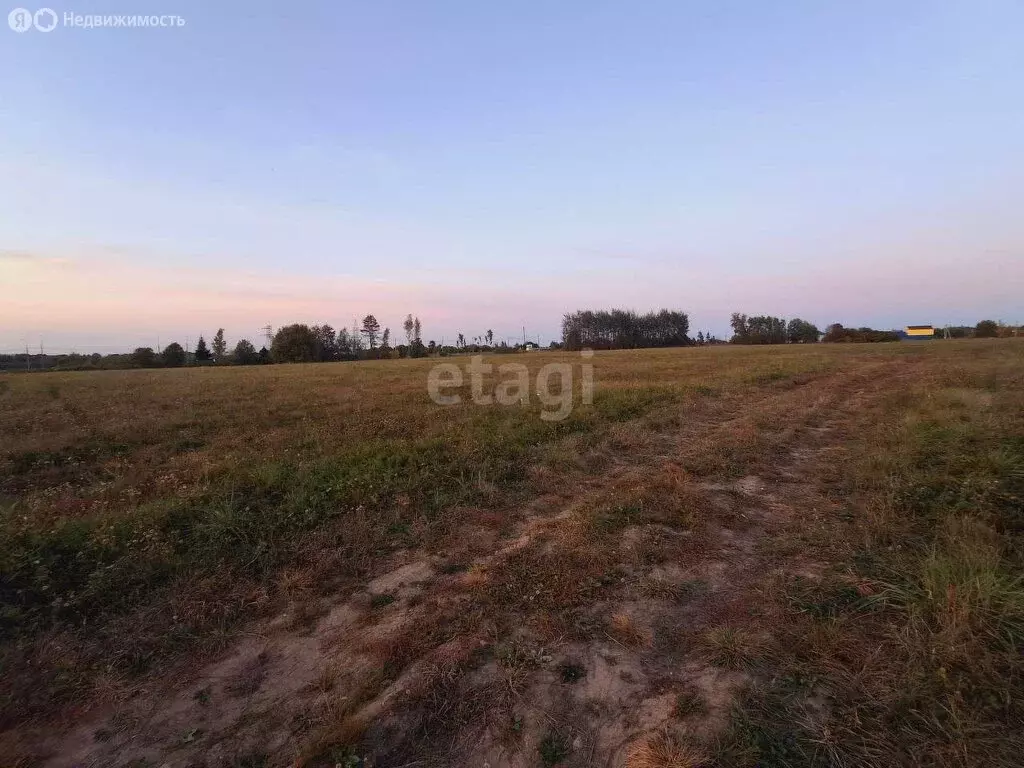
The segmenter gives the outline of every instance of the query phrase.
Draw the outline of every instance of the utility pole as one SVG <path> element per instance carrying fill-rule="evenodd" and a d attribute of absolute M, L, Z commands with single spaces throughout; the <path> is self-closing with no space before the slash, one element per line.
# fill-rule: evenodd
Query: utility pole
<path fill-rule="evenodd" d="M 29 346 L 26 340 L 25 350 L 26 360 L 26 371 L 31 371 L 31 363 L 29 351 Z"/>

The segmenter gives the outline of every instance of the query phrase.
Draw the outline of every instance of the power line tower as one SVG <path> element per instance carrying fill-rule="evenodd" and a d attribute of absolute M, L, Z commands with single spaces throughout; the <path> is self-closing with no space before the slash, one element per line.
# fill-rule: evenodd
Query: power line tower
<path fill-rule="evenodd" d="M 273 332 L 272 326 L 268 324 L 260 329 L 266 339 L 266 345 L 268 350 L 272 344 Z"/>

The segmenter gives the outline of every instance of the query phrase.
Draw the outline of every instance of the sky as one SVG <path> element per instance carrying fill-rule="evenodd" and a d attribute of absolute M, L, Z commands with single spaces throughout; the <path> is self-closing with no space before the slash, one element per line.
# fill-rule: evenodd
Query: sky
<path fill-rule="evenodd" d="M 398 337 L 407 312 L 421 317 L 425 340 L 494 333 L 496 338 L 558 339 L 562 314 L 581 308 L 683 309 L 692 326 L 726 336 L 732 311 L 886 328 L 915 324 L 973 324 L 984 317 L 1024 323 L 1024 43 L 1024 5 L 1014 0 L 863 2 L 691 0 L 516 2 L 449 1 L 79 0 L 69 7 L 50 1 L 62 23 L 50 32 L 0 30 L 0 350 L 107 352 L 210 336 L 222 326 L 229 341 L 260 338 L 262 326 L 302 322 L 347 326 L 371 312 Z M 164 28 L 64 27 L 63 14 L 174 14 L 186 23 Z"/>

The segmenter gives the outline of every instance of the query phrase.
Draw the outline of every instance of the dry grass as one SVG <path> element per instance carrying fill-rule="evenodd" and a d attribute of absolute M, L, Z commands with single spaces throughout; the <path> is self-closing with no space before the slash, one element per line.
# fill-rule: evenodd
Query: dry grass
<path fill-rule="evenodd" d="M 731 669 L 740 669 L 752 666 L 759 656 L 759 645 L 748 631 L 740 628 L 723 627 L 710 630 L 704 634 L 704 642 L 712 662 L 716 665 Z"/>
<path fill-rule="evenodd" d="M 698 768 L 709 765 L 707 756 L 700 748 L 691 744 L 668 732 L 661 732 L 631 746 L 626 757 L 626 768 Z"/>
<path fill-rule="evenodd" d="M 229 646 L 239 625 L 288 611 L 294 633 L 313 630 L 326 602 L 361 589 L 405 551 L 466 567 L 438 581 L 453 595 L 430 594 L 423 620 L 380 646 L 382 668 L 359 690 L 341 691 L 332 665 L 312 685 L 335 725 L 307 753 L 349 757 L 383 748 L 358 711 L 391 682 L 452 641 L 486 629 L 490 638 L 444 675 L 427 675 L 414 700 L 416 726 L 391 753 L 418 760 L 417 744 L 454 747 L 456 734 L 478 728 L 488 695 L 530 700 L 547 662 L 525 663 L 518 650 L 498 665 L 495 680 L 474 678 L 499 648 L 543 648 L 566 642 L 616 644 L 649 666 L 710 657 L 720 674 L 754 679 L 715 750 L 717 765 L 1013 765 L 1022 744 L 1024 592 L 1021 581 L 1024 487 L 1024 344 L 1003 340 L 906 345 L 658 350 L 600 353 L 595 357 L 598 398 L 563 422 L 543 422 L 536 402 L 526 409 L 433 406 L 425 393 L 427 361 L 4 376 L 0 408 L 0 726 L 16 729 L 107 691 L 110 680 L 145 681 Z M 705 765 L 704 752 L 661 733 L 630 750 L 629 766 Z M 542 494 L 571 515 L 538 524 L 525 511 Z M 399 600 L 361 617 L 367 628 L 403 609 Z M 261 684 L 262 662 L 235 686 L 242 695 Z M 696 574 L 682 582 L 651 575 L 656 565 Z M 526 531 L 531 541 L 492 562 L 487 558 Z M 520 358 L 534 368 L 572 355 L 540 353 Z M 536 750 L 551 724 L 517 739 Z M 568 748 L 557 730 L 545 753 L 552 759 Z M 589 675 L 573 685 L 558 682 L 566 697 L 588 685 Z M 489 544 L 470 548 L 467 529 Z M 700 584 L 700 600 L 688 599 L 691 584 Z M 755 474 L 764 487 L 737 484 Z M 796 581 L 809 569 L 827 576 Z"/>
<path fill-rule="evenodd" d="M 612 614 L 609 620 L 609 629 L 614 638 L 627 646 L 634 648 L 639 648 L 649 645 L 651 641 L 650 633 L 638 623 L 636 619 L 624 612 Z"/>

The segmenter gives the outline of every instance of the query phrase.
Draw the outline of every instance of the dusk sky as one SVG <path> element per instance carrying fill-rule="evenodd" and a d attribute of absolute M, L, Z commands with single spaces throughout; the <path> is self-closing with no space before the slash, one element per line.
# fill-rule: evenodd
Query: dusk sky
<path fill-rule="evenodd" d="M 112 351 L 214 334 L 258 341 L 261 326 L 303 322 L 349 326 L 370 311 L 398 337 L 406 312 L 420 315 L 426 340 L 481 335 L 557 339 L 562 313 L 581 308 L 684 309 L 692 326 L 726 336 L 731 311 L 890 328 L 912 323 L 973 324 L 984 317 L 1024 323 L 1024 3 L 1006 2 L 685 2 L 454 2 L 82 1 L 66 6 L 49 7 L 78 14 L 177 14 L 184 27 L 0 31 L 0 349 Z"/>

